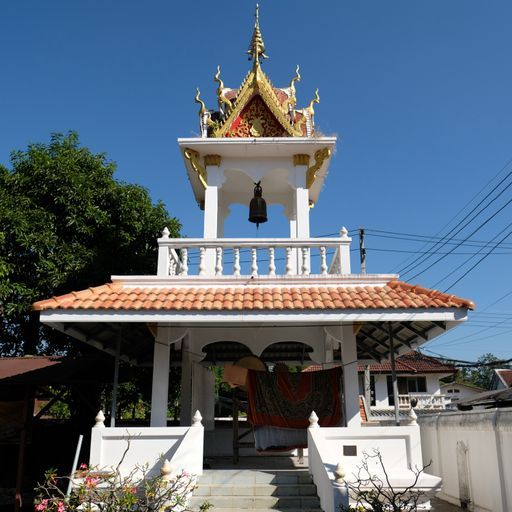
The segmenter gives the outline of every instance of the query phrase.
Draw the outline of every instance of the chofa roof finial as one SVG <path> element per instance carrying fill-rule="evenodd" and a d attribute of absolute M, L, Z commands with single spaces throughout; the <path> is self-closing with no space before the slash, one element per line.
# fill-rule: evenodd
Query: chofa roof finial
<path fill-rule="evenodd" d="M 253 60 L 255 64 L 259 64 L 261 59 L 267 59 L 268 57 L 265 53 L 265 47 L 264 43 L 259 26 L 259 4 L 256 4 L 255 19 L 255 23 L 253 32 L 250 44 L 248 49 L 247 54 L 249 54 L 249 60 Z"/>

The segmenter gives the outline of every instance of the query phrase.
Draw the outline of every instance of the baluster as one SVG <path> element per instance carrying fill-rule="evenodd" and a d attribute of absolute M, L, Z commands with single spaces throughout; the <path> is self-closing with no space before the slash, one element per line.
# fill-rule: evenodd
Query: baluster
<path fill-rule="evenodd" d="M 290 247 L 286 247 L 286 264 L 285 271 L 288 276 L 292 274 L 292 248 Z"/>
<path fill-rule="evenodd" d="M 238 247 L 234 247 L 236 248 L 233 248 L 234 259 L 233 266 L 233 272 L 234 276 L 240 276 L 240 272 L 241 268 L 240 263 L 240 250 Z"/>
<path fill-rule="evenodd" d="M 307 247 L 303 247 L 301 248 L 302 252 L 302 268 L 301 266 L 302 275 L 309 275 L 308 256 L 308 249 Z"/>
<path fill-rule="evenodd" d="M 206 251 L 205 247 L 200 247 L 199 250 L 199 254 L 200 258 L 199 263 L 199 275 L 205 275 L 206 273 L 206 260 L 205 262 L 206 255 Z"/>
<path fill-rule="evenodd" d="M 171 256 L 170 255 L 169 264 L 169 276 L 172 276 L 176 275 L 176 263 L 173 257 Z"/>
<path fill-rule="evenodd" d="M 320 247 L 321 265 L 320 267 L 322 276 L 323 275 L 327 275 L 328 265 L 327 267 L 326 254 L 326 248 L 327 247 L 324 246 Z"/>
<path fill-rule="evenodd" d="M 181 251 L 181 264 L 180 275 L 185 276 L 189 275 L 188 274 L 188 249 L 186 248 L 182 248 Z"/>
<path fill-rule="evenodd" d="M 252 247 L 251 252 L 251 275 L 254 277 L 258 275 L 257 253 L 257 249 Z"/>
<path fill-rule="evenodd" d="M 222 247 L 217 247 L 216 250 L 216 260 L 215 271 L 215 275 L 219 276 L 223 274 L 222 256 L 223 254 Z"/>
<path fill-rule="evenodd" d="M 269 258 L 269 275 L 271 276 L 275 276 L 276 274 L 275 255 L 275 251 L 274 247 L 270 247 L 268 248 Z"/>

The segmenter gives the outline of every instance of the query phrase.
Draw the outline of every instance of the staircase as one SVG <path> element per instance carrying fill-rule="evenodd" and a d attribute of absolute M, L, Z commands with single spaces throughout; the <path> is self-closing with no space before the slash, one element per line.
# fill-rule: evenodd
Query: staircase
<path fill-rule="evenodd" d="M 316 488 L 307 470 L 300 469 L 296 470 L 264 469 L 255 470 L 247 469 L 215 469 L 205 471 L 198 481 L 198 487 L 194 492 L 190 506 L 192 510 L 197 511 L 203 502 L 209 502 L 213 507 L 210 512 L 256 511 L 260 512 L 281 510 L 288 512 L 321 512 L 320 504 L 316 492 Z"/>

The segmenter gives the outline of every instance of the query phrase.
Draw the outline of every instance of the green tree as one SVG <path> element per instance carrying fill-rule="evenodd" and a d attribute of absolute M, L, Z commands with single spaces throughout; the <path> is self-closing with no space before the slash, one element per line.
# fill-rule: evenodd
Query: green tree
<path fill-rule="evenodd" d="M 494 374 L 494 369 L 504 367 L 503 363 L 499 363 L 500 359 L 491 353 L 485 353 L 477 359 L 477 364 L 473 367 L 467 367 L 459 369 L 459 380 L 471 383 L 483 389 L 490 389 L 491 382 Z"/>
<path fill-rule="evenodd" d="M 14 151 L 11 156 L 11 170 L 0 166 L 0 309 L 2 313 L 0 328 L 0 355 L 14 355 L 41 352 L 62 352 L 62 335 L 41 325 L 37 314 L 31 311 L 31 304 L 37 300 L 108 282 L 112 274 L 134 274 L 155 273 L 157 257 L 157 238 L 166 225 L 174 237 L 179 235 L 180 225 L 177 219 L 171 217 L 162 203 L 153 204 L 147 190 L 140 186 L 121 182 L 114 178 L 115 164 L 103 154 L 95 154 L 80 144 L 77 133 L 71 132 L 66 135 L 53 134 L 49 143 L 30 144 L 25 151 Z"/>

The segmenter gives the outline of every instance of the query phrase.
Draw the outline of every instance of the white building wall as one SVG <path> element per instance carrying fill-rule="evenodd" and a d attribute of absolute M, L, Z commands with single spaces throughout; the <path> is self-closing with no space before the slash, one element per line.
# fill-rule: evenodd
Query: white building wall
<path fill-rule="evenodd" d="M 429 471 L 443 479 L 443 489 L 439 496 L 443 499 L 460 506 L 467 502 L 473 512 L 510 512 L 512 508 L 512 426 L 512 408 L 483 411 L 474 411 L 445 414 L 435 414 L 419 417 L 423 457 L 423 464 L 433 461 Z"/>
<path fill-rule="evenodd" d="M 389 407 L 387 384 L 387 374 L 372 374 L 375 378 L 375 385 L 376 407 Z M 433 374 L 425 375 L 426 379 L 426 394 L 441 394 L 439 379 L 445 375 Z M 405 375 L 401 374 L 397 377 L 417 377 L 422 375 Z"/>

